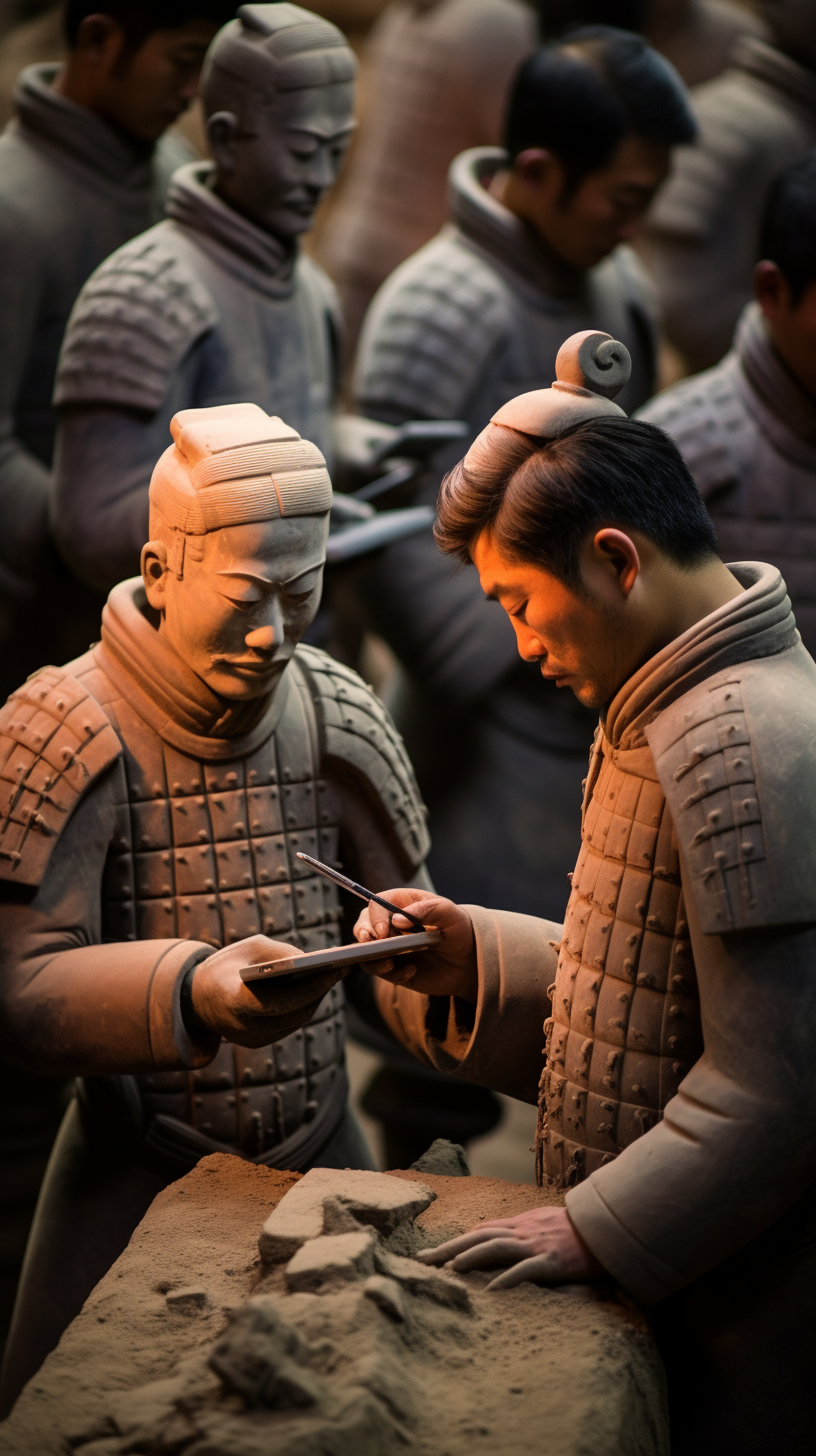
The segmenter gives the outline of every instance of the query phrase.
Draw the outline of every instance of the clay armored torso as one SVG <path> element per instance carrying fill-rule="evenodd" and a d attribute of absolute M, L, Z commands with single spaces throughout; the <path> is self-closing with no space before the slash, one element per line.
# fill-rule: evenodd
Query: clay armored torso
<path fill-rule="evenodd" d="M 90 781 L 104 769 L 98 812 L 106 843 L 101 892 L 88 933 L 106 943 L 182 940 L 219 947 L 259 933 L 311 951 L 340 941 L 341 906 L 335 886 L 301 866 L 298 849 L 333 864 L 342 857 L 354 875 L 361 852 L 413 872 L 428 850 L 423 810 L 403 747 L 383 708 L 355 674 L 315 649 L 301 646 L 260 719 L 235 720 L 232 735 L 209 734 L 205 708 L 189 696 L 196 681 L 179 660 L 169 659 L 139 606 L 143 596 L 135 583 L 123 583 L 112 595 L 103 618 L 103 643 L 65 669 L 48 669 L 14 695 L 4 717 L 8 750 L 2 866 L 24 884 L 38 884 L 68 816 Z M 189 1163 L 218 1145 L 281 1166 L 299 1166 L 327 1140 L 346 1107 L 343 991 L 337 986 L 322 1001 L 308 1026 L 256 1051 L 224 1042 L 210 1065 L 190 1071 L 160 1071 L 114 1079 L 139 1134 Z M 110 1102 L 106 1078 L 85 1082 L 87 1098 Z M 65 718 L 80 716 L 80 737 L 69 734 Z M 65 791 L 53 791 L 55 774 Z"/>
<path fill-rule="evenodd" d="M 112 942 L 177 936 L 220 946 L 260 932 L 310 951 L 339 943 L 340 906 L 334 885 L 315 874 L 305 873 L 295 856 L 298 848 L 332 864 L 338 858 L 339 816 L 328 784 L 320 778 L 315 715 L 303 680 L 292 684 L 286 709 L 274 733 L 246 757 L 210 763 L 183 754 L 162 740 L 121 698 L 109 713 L 126 750 L 120 765 L 117 824 L 108 859 L 102 897 L 102 939 Z M 326 997 L 309 1025 L 271 1046 L 255 1050 L 223 1043 L 214 1061 L 201 1071 L 148 1074 L 137 1079 L 147 1119 L 159 1112 L 181 1120 L 216 1141 L 238 1146 L 251 1157 L 262 1154 L 310 1122 L 342 1078 L 345 1027 L 342 990 L 337 986 Z"/>
<path fill-rule="evenodd" d="M 581 849 L 573 877 L 552 997 L 552 1017 L 545 1023 L 547 1060 L 541 1083 L 538 1153 L 539 1175 L 566 1187 L 582 1180 L 653 1126 L 702 1049 L 697 985 L 685 918 L 675 829 L 648 746 L 615 750 L 599 730 L 585 793 Z"/>

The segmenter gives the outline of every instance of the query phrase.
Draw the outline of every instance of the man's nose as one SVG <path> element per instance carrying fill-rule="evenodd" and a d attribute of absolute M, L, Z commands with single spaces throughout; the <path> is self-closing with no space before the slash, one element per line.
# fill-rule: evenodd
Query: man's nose
<path fill-rule="evenodd" d="M 530 629 L 513 622 L 516 631 L 518 651 L 523 660 L 527 662 L 537 662 L 547 655 L 541 642 Z"/>

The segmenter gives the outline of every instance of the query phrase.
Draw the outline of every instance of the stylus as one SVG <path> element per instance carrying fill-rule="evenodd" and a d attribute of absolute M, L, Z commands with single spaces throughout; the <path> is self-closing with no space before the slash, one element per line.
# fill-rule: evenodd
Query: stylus
<path fill-rule="evenodd" d="M 305 853 L 297 852 L 296 857 L 308 864 L 324 876 L 334 881 L 350 892 L 362 899 L 375 902 L 393 914 L 402 915 L 408 920 L 420 931 L 426 930 L 424 924 L 416 917 L 412 915 L 339 872 Z"/>

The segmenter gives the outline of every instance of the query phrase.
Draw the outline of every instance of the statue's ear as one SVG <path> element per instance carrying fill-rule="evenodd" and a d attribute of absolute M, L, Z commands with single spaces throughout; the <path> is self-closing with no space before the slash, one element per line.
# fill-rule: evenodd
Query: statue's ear
<path fill-rule="evenodd" d="M 158 540 L 149 542 L 142 548 L 141 559 L 141 571 L 149 604 L 157 611 L 163 611 L 165 606 L 168 571 L 168 551 L 164 542 Z"/>
<path fill-rule="evenodd" d="M 225 110 L 215 112 L 207 119 L 206 128 L 211 151 L 218 170 L 223 173 L 232 173 L 235 167 L 234 146 L 240 131 L 239 120 L 234 113 Z"/>

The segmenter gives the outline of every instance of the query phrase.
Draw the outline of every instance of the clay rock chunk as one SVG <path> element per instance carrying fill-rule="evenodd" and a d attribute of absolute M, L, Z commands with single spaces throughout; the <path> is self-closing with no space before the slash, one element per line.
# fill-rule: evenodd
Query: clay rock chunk
<path fill-rule="evenodd" d="M 429 1147 L 410 1167 L 409 1171 L 447 1176 L 470 1176 L 470 1169 L 465 1149 L 462 1145 L 443 1138 L 436 1138 Z"/>
<path fill-rule="evenodd" d="M 412 1295 L 428 1298 L 439 1304 L 461 1312 L 472 1313 L 473 1307 L 468 1287 L 455 1276 L 446 1275 L 415 1260 L 392 1254 L 381 1248 L 376 1251 L 375 1262 L 379 1273 L 398 1283 Z"/>
<path fill-rule="evenodd" d="M 386 1237 L 402 1224 L 411 1221 L 431 1205 L 437 1194 L 421 1184 L 370 1171 L 322 1169 L 311 1169 L 283 1198 L 266 1220 L 259 1238 L 259 1247 L 262 1260 L 267 1265 L 289 1261 L 302 1245 L 327 1233 L 338 1233 L 338 1209 L 344 1209 L 349 1218 L 342 1232 L 352 1231 L 354 1224 L 372 1227 Z"/>
<path fill-rule="evenodd" d="M 208 1363 L 227 1391 L 238 1394 L 248 1408 L 263 1406 L 273 1409 L 304 1408 L 315 1404 L 321 1393 L 320 1383 L 306 1367 L 310 1354 L 309 1346 L 281 1312 L 276 1300 L 268 1297 L 257 1297 L 249 1302 L 233 1319 L 230 1327 L 211 1352 Z"/>
<path fill-rule="evenodd" d="M 359 1231 L 318 1237 L 303 1244 L 287 1265 L 285 1275 L 287 1288 L 292 1292 L 299 1291 L 318 1292 L 326 1287 L 367 1277 L 374 1272 L 374 1249 L 377 1241 L 375 1231 L 370 1227 Z"/>

